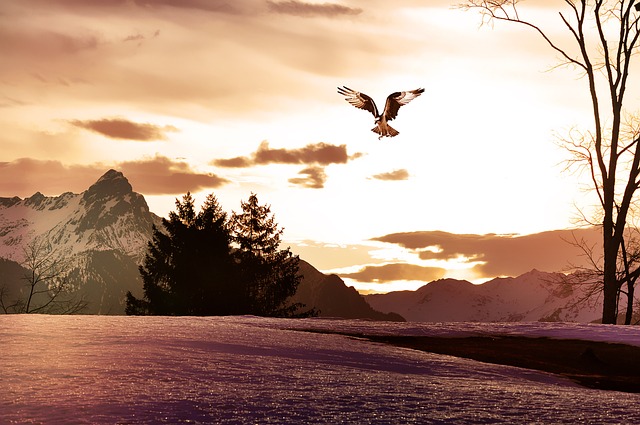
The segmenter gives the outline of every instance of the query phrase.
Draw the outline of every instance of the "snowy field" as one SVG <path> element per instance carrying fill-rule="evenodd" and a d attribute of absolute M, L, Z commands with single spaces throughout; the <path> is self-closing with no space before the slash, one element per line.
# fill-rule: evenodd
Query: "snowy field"
<path fill-rule="evenodd" d="M 262 424 L 377 424 L 434 423 L 471 424 L 640 423 L 640 395 L 587 389 L 562 378 L 540 372 L 421 352 L 333 334 L 301 332 L 307 329 L 401 335 L 462 336 L 499 334 L 604 340 L 640 345 L 640 329 L 597 325 L 555 324 L 464 324 L 389 323 L 316 319 L 283 320 L 246 317 L 224 318 L 199 318 L 0 315 L 0 372 L 0 423 L 89 424 L 215 423 Z"/>

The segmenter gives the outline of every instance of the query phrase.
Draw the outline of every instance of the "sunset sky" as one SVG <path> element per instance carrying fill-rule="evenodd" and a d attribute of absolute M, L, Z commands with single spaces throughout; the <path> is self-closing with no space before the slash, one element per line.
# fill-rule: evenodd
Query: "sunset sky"
<path fill-rule="evenodd" d="M 566 264 L 567 232 L 537 233 L 574 227 L 578 208 L 595 204 L 581 176 L 563 171 L 567 154 L 556 142 L 572 128 L 587 129 L 591 122 L 586 81 L 572 68 L 555 68 L 559 60 L 539 36 L 520 26 L 503 23 L 482 26 L 478 12 L 459 10 L 449 0 L 338 0 L 334 2 L 285 0 L 0 0 L 0 196 L 28 197 L 37 191 L 52 197 L 66 191 L 83 192 L 111 167 L 123 172 L 135 190 L 145 196 L 153 212 L 164 217 L 174 206 L 174 200 L 190 190 L 199 201 L 212 191 L 227 211 L 237 210 L 252 192 L 271 207 L 292 251 L 325 272 L 338 272 L 350 284 L 363 291 L 415 288 L 440 276 L 479 280 L 523 273 L 534 267 L 553 272 Z M 335 89 L 344 85 L 372 96 L 381 108 L 388 93 L 422 87 L 425 93 L 402 108 L 392 124 L 400 136 L 379 140 L 372 131 L 373 115 L 350 106 Z M 566 41 L 555 1 L 534 1 L 536 8 L 521 8 L 524 16 L 538 21 L 550 35 Z M 632 102 L 640 103 L 637 91 L 629 93 Z"/>

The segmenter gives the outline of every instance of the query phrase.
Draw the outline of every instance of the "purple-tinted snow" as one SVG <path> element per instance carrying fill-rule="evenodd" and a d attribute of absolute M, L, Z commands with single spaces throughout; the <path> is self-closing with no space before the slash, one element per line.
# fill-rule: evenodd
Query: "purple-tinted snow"
<path fill-rule="evenodd" d="M 640 423 L 640 395 L 586 389 L 561 378 L 539 372 L 420 352 L 332 334 L 300 332 L 307 329 L 423 335 L 432 333 L 452 335 L 499 333 L 560 337 L 607 338 L 640 342 L 640 332 L 626 328 L 561 324 L 386 324 L 374 322 L 331 320 L 281 320 L 246 317 L 226 318 L 199 318 L 0 315 L 0 371 L 0 423 L 95 424 L 142 423 L 494 423 Z"/>

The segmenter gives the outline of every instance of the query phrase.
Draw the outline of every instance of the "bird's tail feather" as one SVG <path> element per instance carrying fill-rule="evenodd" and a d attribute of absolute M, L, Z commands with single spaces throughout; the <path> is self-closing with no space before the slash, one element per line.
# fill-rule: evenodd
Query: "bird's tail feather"
<path fill-rule="evenodd" d="M 384 132 L 379 123 L 373 128 L 370 130 L 380 135 L 379 139 L 380 138 L 385 137 L 383 136 L 392 137 L 396 136 L 400 133 L 392 127 L 388 125 L 386 127 L 386 132 L 385 130 Z"/>

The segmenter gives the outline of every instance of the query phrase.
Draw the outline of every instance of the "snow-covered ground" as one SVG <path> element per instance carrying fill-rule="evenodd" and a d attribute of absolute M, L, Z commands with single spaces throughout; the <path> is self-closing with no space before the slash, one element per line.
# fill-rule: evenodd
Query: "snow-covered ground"
<path fill-rule="evenodd" d="M 569 324 L 465 324 L 389 323 L 316 319 L 298 320 L 263 319 L 250 317 L 222 318 L 0 315 L 0 423 L 92 424 L 139 423 L 319 423 L 323 424 L 486 423 L 640 423 L 640 395 L 587 389 L 564 379 L 545 373 L 427 353 L 334 334 L 300 332 L 307 329 L 388 334 L 458 336 L 497 334 L 540 336 L 616 341 L 640 345 L 640 330 L 633 328 Z"/>

